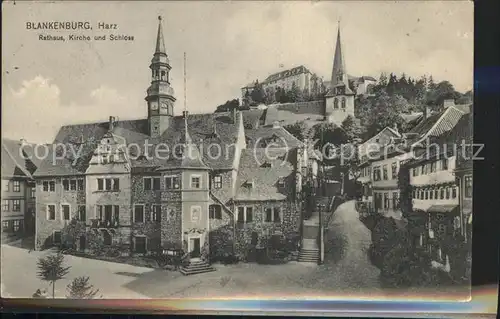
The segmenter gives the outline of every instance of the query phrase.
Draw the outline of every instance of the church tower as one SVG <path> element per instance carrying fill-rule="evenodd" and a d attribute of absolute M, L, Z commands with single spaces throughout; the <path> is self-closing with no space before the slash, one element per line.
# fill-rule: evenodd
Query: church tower
<path fill-rule="evenodd" d="M 162 26 L 162 20 L 160 15 L 157 20 L 159 20 L 158 27 L 155 51 L 150 66 L 151 72 L 151 83 L 147 91 L 147 95 L 145 99 L 147 101 L 148 111 L 149 132 L 151 137 L 159 137 L 170 125 L 173 115 L 173 108 L 175 100 L 173 88 L 170 85 L 170 72 L 171 68 L 165 48 Z"/>
<path fill-rule="evenodd" d="M 354 92 L 350 89 L 346 69 L 345 62 L 342 50 L 341 39 L 340 23 L 339 21 L 337 38 L 333 62 L 332 76 L 327 95 L 325 97 L 325 116 L 328 121 L 340 124 L 349 115 L 354 116 Z"/>

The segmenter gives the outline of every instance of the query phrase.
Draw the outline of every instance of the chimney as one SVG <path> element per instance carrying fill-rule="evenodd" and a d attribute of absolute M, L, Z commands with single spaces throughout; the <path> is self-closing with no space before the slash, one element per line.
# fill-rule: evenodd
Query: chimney
<path fill-rule="evenodd" d="M 398 126 L 398 124 L 396 123 L 394 123 L 393 128 L 397 133 L 399 133 Z"/>
<path fill-rule="evenodd" d="M 274 121 L 273 124 L 273 126 L 271 127 L 275 128 L 279 128 L 280 127 L 279 122 L 280 121 Z"/>
<path fill-rule="evenodd" d="M 116 120 L 114 116 L 110 116 L 109 119 L 109 129 L 107 130 L 112 131 L 114 130 L 114 128 Z"/>
<path fill-rule="evenodd" d="M 425 120 L 426 118 L 430 117 L 431 113 L 431 108 L 429 106 L 425 106 L 425 108 L 423 114 Z"/>
<path fill-rule="evenodd" d="M 443 101 L 443 108 L 446 109 L 451 106 L 454 106 L 455 104 L 455 100 L 453 99 L 448 99 Z"/>

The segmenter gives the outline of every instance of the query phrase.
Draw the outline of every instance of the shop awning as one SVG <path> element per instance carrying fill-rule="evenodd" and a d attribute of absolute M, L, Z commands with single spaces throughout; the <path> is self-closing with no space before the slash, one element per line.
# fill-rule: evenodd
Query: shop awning
<path fill-rule="evenodd" d="M 453 211 L 458 208 L 458 205 L 433 205 L 429 207 L 427 211 L 429 213 L 449 213 Z"/>

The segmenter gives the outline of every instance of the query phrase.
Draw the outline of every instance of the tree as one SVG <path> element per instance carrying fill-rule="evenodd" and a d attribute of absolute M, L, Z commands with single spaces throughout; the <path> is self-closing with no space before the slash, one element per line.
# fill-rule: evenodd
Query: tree
<path fill-rule="evenodd" d="M 231 111 L 234 109 L 238 109 L 240 108 L 240 104 L 239 99 L 232 99 L 234 100 L 229 100 L 224 103 L 224 104 L 217 106 L 215 113 L 216 112 L 226 112 Z"/>
<path fill-rule="evenodd" d="M 253 102 L 254 105 L 258 105 L 264 103 L 265 103 L 266 95 L 264 90 L 262 84 L 257 81 L 256 80 L 255 86 L 252 92 L 251 93 L 251 98 Z"/>
<path fill-rule="evenodd" d="M 284 128 L 290 133 L 294 136 L 301 141 L 303 141 L 310 138 L 310 134 L 311 130 L 307 124 L 304 121 L 300 121 L 293 124 L 287 125 Z"/>
<path fill-rule="evenodd" d="M 94 290 L 94 286 L 89 283 L 89 277 L 81 276 L 74 279 L 71 283 L 67 285 L 67 298 L 72 299 L 92 299 L 96 296 L 99 291 L 99 289 Z"/>
<path fill-rule="evenodd" d="M 38 271 L 37 276 L 42 280 L 50 282 L 52 285 L 52 298 L 55 298 L 55 287 L 56 281 L 64 278 L 69 272 L 70 267 L 64 267 L 64 255 L 59 253 L 54 255 L 50 255 L 44 258 L 39 258 L 37 263 Z"/>
<path fill-rule="evenodd" d="M 353 143 L 360 139 L 362 133 L 362 129 L 360 126 L 358 121 L 354 119 L 351 115 L 348 115 L 344 120 L 341 125 L 341 129 L 345 132 L 346 139 L 349 143 Z"/>

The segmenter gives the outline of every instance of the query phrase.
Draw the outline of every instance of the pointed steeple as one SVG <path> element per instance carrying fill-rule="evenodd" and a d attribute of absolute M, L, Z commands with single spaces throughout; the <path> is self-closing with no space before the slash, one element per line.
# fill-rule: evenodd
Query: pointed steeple
<path fill-rule="evenodd" d="M 346 94 L 350 92 L 348 81 L 348 77 L 346 69 L 344 56 L 342 50 L 341 32 L 340 23 L 340 19 L 338 22 L 338 28 L 337 37 L 334 56 L 331 80 L 331 89 L 333 92 L 335 87 L 344 86 Z"/>
<path fill-rule="evenodd" d="M 162 24 L 162 20 L 161 16 L 158 16 L 159 24 L 158 22 L 158 27 L 157 36 L 155 53 L 162 53 L 166 54 L 165 44 L 164 41 Z"/>

